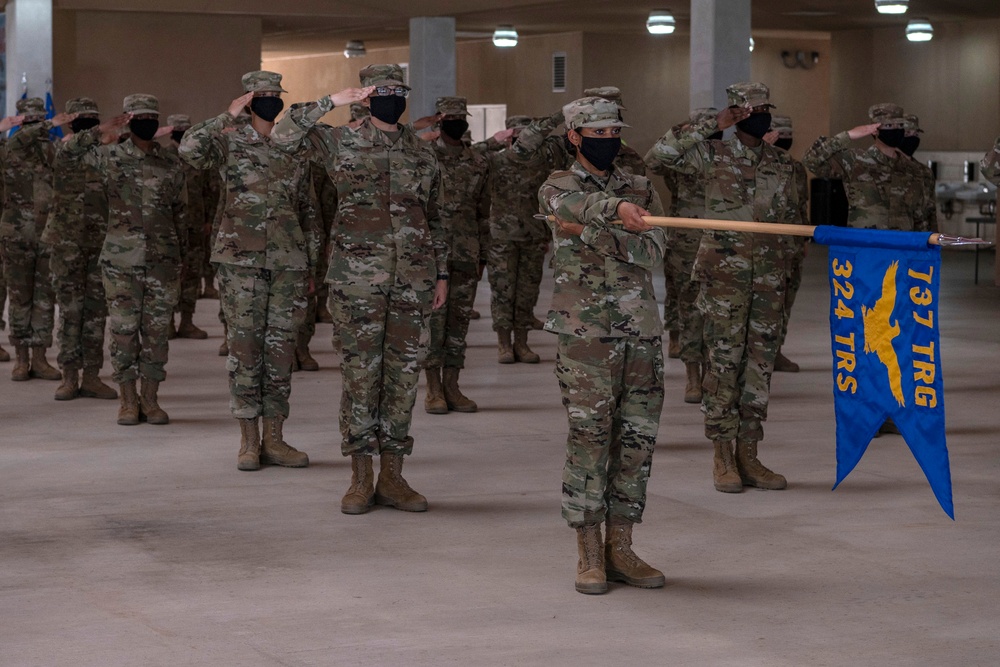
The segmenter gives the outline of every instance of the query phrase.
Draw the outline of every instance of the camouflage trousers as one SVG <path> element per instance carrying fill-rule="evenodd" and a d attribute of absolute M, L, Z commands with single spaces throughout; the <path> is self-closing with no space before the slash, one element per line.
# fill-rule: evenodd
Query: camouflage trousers
<path fill-rule="evenodd" d="M 104 362 L 105 325 L 108 312 L 101 267 L 99 260 L 101 248 L 84 248 L 68 243 L 61 243 L 53 246 L 50 261 L 56 298 L 59 308 L 59 319 L 57 331 L 59 346 L 58 363 L 61 368 L 77 368 L 100 369 Z"/>
<path fill-rule="evenodd" d="M 187 246 L 183 251 L 179 299 L 177 311 L 183 314 L 194 314 L 199 293 L 206 250 L 202 244 Z"/>
<path fill-rule="evenodd" d="M 478 282 L 478 267 L 473 264 L 459 264 L 451 263 L 449 267 L 448 299 L 443 307 L 432 312 L 430 319 L 430 342 L 425 364 L 426 368 L 464 368 L 466 348 L 466 340 Z"/>
<path fill-rule="evenodd" d="M 518 330 L 531 329 L 534 315 L 533 310 L 538 298 L 544 263 L 545 247 L 542 241 L 497 241 L 489 248 L 489 280 L 491 288 L 491 311 L 494 331 L 502 328 Z"/>
<path fill-rule="evenodd" d="M 4 314 L 6 310 L 7 300 L 7 286 L 5 274 L 5 262 L 3 259 L 3 253 L 0 251 L 0 330 L 6 328 L 6 322 L 4 319 Z"/>
<path fill-rule="evenodd" d="M 119 384 L 136 380 L 139 376 L 161 383 L 166 377 L 165 366 L 168 356 L 168 326 L 178 299 L 180 268 L 178 264 L 159 263 L 147 266 L 117 267 L 106 264 L 102 265 L 110 328 L 110 340 L 109 351 L 113 369 L 112 380 Z"/>
<path fill-rule="evenodd" d="M 50 248 L 44 244 L 25 242 L 9 238 L 1 245 L 9 300 L 8 315 L 10 322 L 9 336 L 11 344 L 29 347 L 51 347 L 53 340 L 54 310 L 54 294 L 50 269 Z"/>
<path fill-rule="evenodd" d="M 669 251 L 665 259 L 664 266 L 668 296 L 664 305 L 664 321 L 673 322 L 672 326 L 666 326 L 667 331 L 677 331 L 680 348 L 680 359 L 685 363 L 700 363 L 704 361 L 703 318 L 697 306 L 697 299 L 700 288 L 700 283 L 692 279 L 692 271 L 702 235 L 701 230 L 690 230 L 672 229 L 668 234 Z"/>
<path fill-rule="evenodd" d="M 318 289 L 306 297 L 306 308 L 303 315 L 302 322 L 299 328 L 299 335 L 304 336 L 307 343 L 311 341 L 315 334 L 316 329 L 318 309 L 320 301 L 319 291 Z"/>
<path fill-rule="evenodd" d="M 787 264 L 785 295 L 783 306 L 783 319 L 778 341 L 778 350 L 782 347 L 786 338 L 791 311 L 798 291 L 802 282 L 802 272 L 805 255 L 805 249 L 796 252 L 789 257 Z"/>
<path fill-rule="evenodd" d="M 567 456 L 562 478 L 562 516 L 573 528 L 605 521 L 609 515 L 633 522 L 640 522 L 645 505 L 646 491 L 663 402 L 663 351 L 660 337 L 583 338 L 560 333 L 555 371 L 568 417 Z"/>
<path fill-rule="evenodd" d="M 258 417 L 287 417 L 296 340 L 305 317 L 307 301 L 308 278 L 306 271 L 274 271 L 219 263 L 217 271 L 220 287 L 220 302 L 225 312 L 228 325 L 227 339 L 229 352 L 226 364 L 229 380 L 231 413 L 235 418 L 246 419 Z"/>
<path fill-rule="evenodd" d="M 703 383 L 702 411 L 704 415 L 706 437 L 711 440 L 760 441 L 763 437 L 762 422 L 766 420 L 771 377 L 778 346 L 778 337 L 783 318 L 784 286 L 780 282 L 754 291 L 747 287 L 719 282 L 702 282 L 697 304 L 704 317 L 704 331 L 707 365 Z"/>
<path fill-rule="evenodd" d="M 433 295 L 431 291 L 417 291 L 403 286 L 373 290 L 330 285 L 329 304 L 342 357 L 341 368 L 343 388 L 340 416 L 340 429 L 343 436 L 342 451 L 343 455 L 387 453 L 409 455 L 414 441 L 409 434 L 418 381 L 429 338 L 429 317 Z"/>

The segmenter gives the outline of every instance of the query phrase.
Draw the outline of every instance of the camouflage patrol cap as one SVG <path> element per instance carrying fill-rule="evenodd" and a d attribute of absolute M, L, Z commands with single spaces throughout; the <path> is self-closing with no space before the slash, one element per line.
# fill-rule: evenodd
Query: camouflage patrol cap
<path fill-rule="evenodd" d="M 717 117 L 718 113 L 718 109 L 711 107 L 706 107 L 704 108 L 698 108 L 693 110 L 690 115 L 689 120 L 690 123 L 699 123 L 708 120 L 708 119 Z"/>
<path fill-rule="evenodd" d="M 586 127 L 595 128 L 630 127 L 621 120 L 618 105 L 611 101 L 602 97 L 591 96 L 579 99 L 569 103 L 563 107 L 563 113 L 565 120 L 565 124 L 568 129 L 576 129 Z"/>
<path fill-rule="evenodd" d="M 191 121 L 190 116 L 185 114 L 173 114 L 167 117 L 167 125 L 172 126 L 174 130 L 185 130 L 190 128 L 192 124 Z"/>
<path fill-rule="evenodd" d="M 753 108 L 763 106 L 774 108 L 776 107 L 769 102 L 769 89 L 765 84 L 757 82 L 742 82 L 729 86 L 726 90 L 730 106 L 735 106 L 747 108 Z"/>
<path fill-rule="evenodd" d="M 66 113 L 84 115 L 98 115 L 99 111 L 96 103 L 93 99 L 86 97 L 79 97 L 68 100 L 66 104 Z"/>
<path fill-rule="evenodd" d="M 350 106 L 350 117 L 351 121 L 361 120 L 370 117 L 371 113 L 369 108 L 359 103 L 352 103 Z"/>
<path fill-rule="evenodd" d="M 16 103 L 16 110 L 18 115 L 22 115 L 28 117 L 45 116 L 46 112 L 44 102 L 41 98 L 35 97 L 27 98 L 18 99 Z"/>
<path fill-rule="evenodd" d="M 243 86 L 244 92 L 276 92 L 281 93 L 288 92 L 281 87 L 282 74 L 268 71 L 251 71 L 242 76 L 241 81 Z"/>
<path fill-rule="evenodd" d="M 374 86 L 396 86 L 405 88 L 409 90 L 410 86 L 406 85 L 402 69 L 399 65 L 393 64 L 377 64 L 365 67 L 359 73 L 360 82 L 363 87 Z"/>
<path fill-rule="evenodd" d="M 514 115 L 509 117 L 505 121 L 505 125 L 506 129 L 517 129 L 525 127 L 533 121 L 532 117 L 525 115 Z"/>
<path fill-rule="evenodd" d="M 125 97 L 123 103 L 123 110 L 125 113 L 140 114 L 154 114 L 159 115 L 159 105 L 158 100 L 155 96 L 147 94 L 132 94 Z"/>
<path fill-rule="evenodd" d="M 771 131 L 778 131 L 778 136 L 782 138 L 791 138 L 793 133 L 792 122 L 791 117 L 780 115 L 772 115 Z"/>
<path fill-rule="evenodd" d="M 893 103 L 879 103 L 870 107 L 868 113 L 870 120 L 874 123 L 878 123 L 888 129 L 891 125 L 901 128 L 905 125 L 904 113 L 902 107 Z"/>
<path fill-rule="evenodd" d="M 904 116 L 905 123 L 904 127 L 907 132 L 916 133 L 921 133 L 925 132 L 919 127 L 919 119 L 916 115 L 908 114 Z"/>
<path fill-rule="evenodd" d="M 469 116 L 467 109 L 467 100 L 463 97 L 449 96 L 447 97 L 439 97 L 436 101 L 436 113 L 448 116 L 453 115 L 458 115 Z"/>
<path fill-rule="evenodd" d="M 621 91 L 618 87 L 612 86 L 600 86 L 602 87 L 589 88 L 583 91 L 584 97 L 601 97 L 607 100 L 614 102 L 623 110 L 627 110 L 623 104 Z"/>

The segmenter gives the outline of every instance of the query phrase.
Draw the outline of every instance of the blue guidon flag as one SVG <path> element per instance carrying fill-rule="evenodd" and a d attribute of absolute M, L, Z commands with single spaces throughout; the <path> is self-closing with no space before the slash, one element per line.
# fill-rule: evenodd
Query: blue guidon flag
<path fill-rule="evenodd" d="M 816 227 L 814 241 L 828 245 L 831 294 L 831 328 L 836 425 L 837 487 L 858 464 L 872 438 L 888 417 L 894 421 L 924 473 L 942 509 L 954 520 L 951 480 L 945 433 L 945 420 L 940 341 L 938 326 L 939 309 L 940 247 L 928 245 L 929 233 L 850 229 L 824 226 Z"/>

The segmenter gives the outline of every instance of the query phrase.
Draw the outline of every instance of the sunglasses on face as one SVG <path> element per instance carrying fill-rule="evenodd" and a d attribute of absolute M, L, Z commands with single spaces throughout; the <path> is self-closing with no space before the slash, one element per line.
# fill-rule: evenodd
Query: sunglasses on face
<path fill-rule="evenodd" d="M 409 90 L 403 87 L 377 86 L 374 90 L 375 96 L 388 96 L 393 95 L 401 97 L 408 97 Z"/>

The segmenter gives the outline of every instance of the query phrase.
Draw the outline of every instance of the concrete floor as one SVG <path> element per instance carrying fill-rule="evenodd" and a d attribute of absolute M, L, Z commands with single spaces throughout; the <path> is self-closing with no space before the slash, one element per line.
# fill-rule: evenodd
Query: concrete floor
<path fill-rule="evenodd" d="M 1000 663 L 1000 527 L 998 465 L 1000 386 L 1000 289 L 972 283 L 971 254 L 947 254 L 941 315 L 949 436 L 957 522 L 945 517 L 900 436 L 876 439 L 857 469 L 835 493 L 830 491 L 835 471 L 826 281 L 821 246 L 810 256 L 786 351 L 804 370 L 775 376 L 761 459 L 790 479 L 787 491 L 720 494 L 711 488 L 711 455 L 698 408 L 682 403 L 683 368 L 669 360 L 665 406 L 644 523 L 636 529 L 636 550 L 667 574 L 664 590 L 642 590 L 615 585 L 601 598 L 574 592 L 575 540 L 558 513 L 566 423 L 553 371 L 555 336 L 537 331 L 530 338 L 542 364 L 498 366 L 488 318 L 473 323 L 463 388 L 482 406 L 478 415 L 427 416 L 420 395 L 414 420 L 415 454 L 406 464 L 406 477 L 431 500 L 426 515 L 378 508 L 364 516 L 341 515 L 338 506 L 351 474 L 340 452 L 335 422 L 341 379 L 324 324 L 314 346 L 322 371 L 295 374 L 288 437 L 313 460 L 306 470 L 237 471 L 238 428 L 229 415 L 215 302 L 200 301 L 196 321 L 212 333 L 209 341 L 176 341 L 160 397 L 173 422 L 166 427 L 114 425 L 116 403 L 85 399 L 56 404 L 53 382 L 11 383 L 0 365 L 0 665 L 789 665 L 995 665 Z M 547 305 L 552 279 L 546 278 L 541 304 Z M 488 315 L 486 288 L 477 305 Z"/>

